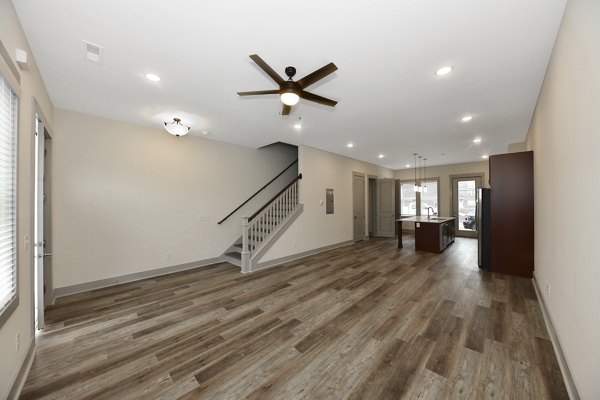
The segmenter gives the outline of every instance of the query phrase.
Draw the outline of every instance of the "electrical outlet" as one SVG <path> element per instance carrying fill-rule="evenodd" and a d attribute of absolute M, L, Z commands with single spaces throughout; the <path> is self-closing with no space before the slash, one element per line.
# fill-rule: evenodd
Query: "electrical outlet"
<path fill-rule="evenodd" d="M 17 353 L 20 349 L 20 335 L 19 331 L 16 335 L 16 351 Z"/>
<path fill-rule="evenodd" d="M 547 297 L 550 297 L 550 284 L 548 283 L 546 283 L 546 293 Z"/>

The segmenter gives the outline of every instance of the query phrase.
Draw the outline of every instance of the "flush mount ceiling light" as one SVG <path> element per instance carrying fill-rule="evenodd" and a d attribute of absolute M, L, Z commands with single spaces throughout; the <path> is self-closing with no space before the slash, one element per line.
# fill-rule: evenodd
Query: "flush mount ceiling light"
<path fill-rule="evenodd" d="M 473 118 L 473 116 L 469 115 L 465 116 L 460 120 L 463 122 L 468 122 L 472 120 Z"/>
<path fill-rule="evenodd" d="M 355 145 L 351 142 L 346 145 L 348 148 L 353 148 L 354 146 Z"/>
<path fill-rule="evenodd" d="M 440 68 L 436 71 L 436 75 L 441 76 L 447 75 L 449 73 L 453 70 L 453 67 L 451 66 L 445 66 Z"/>
<path fill-rule="evenodd" d="M 170 123 L 164 122 L 164 126 L 168 133 L 169 133 L 177 137 L 186 135 L 189 131 L 190 127 L 182 124 L 180 118 L 173 118 L 173 122 Z"/>
<path fill-rule="evenodd" d="M 473 138 L 473 143 L 481 143 L 482 139 L 480 138 L 475 138 L 474 140 Z"/>
<path fill-rule="evenodd" d="M 153 82 L 157 82 L 160 81 L 160 77 L 157 75 L 151 73 L 147 73 L 146 75 L 145 73 L 145 77 L 149 80 Z"/>

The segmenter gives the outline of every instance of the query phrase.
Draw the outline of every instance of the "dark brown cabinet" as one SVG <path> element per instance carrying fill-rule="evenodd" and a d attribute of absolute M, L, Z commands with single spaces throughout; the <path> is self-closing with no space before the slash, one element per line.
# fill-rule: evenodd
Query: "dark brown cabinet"
<path fill-rule="evenodd" d="M 415 250 L 439 253 L 443 252 L 450 244 L 454 242 L 454 219 L 450 219 L 443 222 L 431 222 L 421 221 L 416 223 L 415 228 Z"/>
<path fill-rule="evenodd" d="M 491 271 L 532 278 L 534 268 L 534 197 L 533 164 L 533 151 L 489 156 L 489 167 L 491 194 Z"/>

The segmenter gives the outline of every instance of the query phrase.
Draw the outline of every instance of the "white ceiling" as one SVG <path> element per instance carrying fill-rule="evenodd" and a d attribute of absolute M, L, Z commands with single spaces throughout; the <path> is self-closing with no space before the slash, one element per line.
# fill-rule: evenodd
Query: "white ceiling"
<path fill-rule="evenodd" d="M 210 131 L 209 138 L 257 148 L 276 141 L 307 145 L 395 169 L 411 164 L 414 151 L 426 155 L 431 165 L 481 160 L 481 155 L 506 152 L 508 143 L 524 141 L 562 16 L 566 0 L 401 0 L 360 1 L 236 0 L 226 1 L 156 0 L 12 0 L 55 106 L 110 118 L 155 127 L 176 114 L 192 126 L 192 133 L 201 136 L 202 129 Z M 314 93 L 340 101 L 334 109 L 302 100 L 287 118 L 280 115 L 281 103 L 276 95 L 240 98 L 235 92 L 276 88 L 275 84 L 247 57 L 256 52 L 282 76 L 287 65 L 297 67 L 297 79 L 332 61 L 340 70 L 308 89 Z M 85 60 L 83 39 L 104 47 L 104 61 L 101 66 Z M 443 65 L 454 65 L 454 71 L 443 78 L 434 74 Z M 143 77 L 148 71 L 160 75 L 161 81 L 154 84 Z M 291 126 L 301 116 L 303 127 L 299 132 Z M 470 124 L 459 121 L 465 114 L 475 115 Z M 471 143 L 474 137 L 482 137 L 481 145 Z M 350 141 L 355 143 L 353 150 L 344 146 Z"/>

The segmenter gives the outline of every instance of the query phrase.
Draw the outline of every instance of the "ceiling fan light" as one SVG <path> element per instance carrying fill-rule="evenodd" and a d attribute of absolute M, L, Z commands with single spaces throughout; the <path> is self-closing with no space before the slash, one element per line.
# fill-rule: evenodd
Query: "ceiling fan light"
<path fill-rule="evenodd" d="M 186 135 L 189 131 L 190 127 L 182 124 L 180 119 L 175 117 L 171 123 L 164 122 L 164 126 L 167 132 L 177 137 Z"/>
<path fill-rule="evenodd" d="M 286 93 L 282 93 L 280 97 L 282 102 L 286 105 L 291 106 L 292 106 L 298 103 L 299 99 L 299 95 L 293 92 L 284 92 Z"/>

